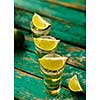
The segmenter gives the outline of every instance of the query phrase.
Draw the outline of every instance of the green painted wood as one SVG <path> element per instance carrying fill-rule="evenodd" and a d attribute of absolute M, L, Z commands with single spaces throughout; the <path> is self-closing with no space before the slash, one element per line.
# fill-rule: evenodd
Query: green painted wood
<path fill-rule="evenodd" d="M 27 72 L 35 75 L 41 77 L 43 77 L 40 71 L 40 67 L 38 66 L 40 66 L 38 62 L 38 56 L 36 54 L 22 50 L 20 51 L 16 51 L 14 57 L 14 64 L 15 68 L 19 68 L 17 69 L 23 70 Z M 70 65 L 65 65 L 64 73 L 63 78 L 63 82 L 62 83 L 65 87 L 69 86 L 66 84 L 68 83 L 68 79 L 72 77 L 72 76 L 76 74 L 78 77 L 82 87 L 85 93 L 86 89 L 86 81 L 85 83 L 86 77 L 86 72 L 83 70 L 76 68 L 75 68 Z"/>
<path fill-rule="evenodd" d="M 67 90 L 68 92 L 63 88 L 60 95 L 54 98 L 55 97 L 51 97 L 44 92 L 43 80 L 40 80 L 29 75 L 31 75 L 32 74 L 39 77 L 43 77 L 42 76 L 40 72 L 38 61 L 37 62 L 38 56 L 33 53 L 25 51 L 26 49 L 32 51 L 34 50 L 34 44 L 32 43 L 32 39 L 28 32 L 27 32 L 25 37 L 26 41 L 25 42 L 25 50 L 15 52 L 15 58 L 14 63 L 15 68 L 17 68 L 26 72 L 31 73 L 29 74 L 24 74 L 23 72 L 15 71 L 15 94 L 14 94 L 16 98 L 18 98 L 22 100 L 48 100 L 46 99 L 55 100 L 67 100 L 85 100 L 85 96 L 81 95 L 78 95 Z M 36 11 L 34 12 L 38 12 L 42 15 L 49 17 L 47 18 L 52 18 L 49 20 L 53 21 L 52 31 L 51 31 L 50 35 L 55 36 L 55 37 L 65 41 L 74 43 L 75 44 L 85 46 L 85 27 L 76 26 L 76 24 L 78 24 L 82 26 L 85 26 L 85 21 L 84 17 L 85 17 L 84 13 L 73 10 L 68 8 L 53 4 L 52 6 L 50 3 L 45 3 L 40 0 L 32 0 L 28 1 L 26 0 L 18 1 L 20 0 L 15 0 L 15 6 L 18 6 L 28 10 L 31 12 Z M 76 68 L 73 67 L 69 65 L 66 65 L 65 68 L 63 76 L 62 85 L 65 87 L 69 86 L 68 85 L 68 81 L 73 75 L 77 74 L 79 81 L 84 91 L 86 91 L 86 72 L 83 70 Z M 83 49 L 79 49 L 76 47 L 74 47 L 74 48 L 69 45 L 62 43 L 60 43 L 57 49 L 58 53 L 60 53 L 71 57 L 77 60 L 76 61 L 80 60 L 79 61 L 83 64 L 84 61 L 85 63 L 85 52 Z M 32 17 L 32 13 L 28 13 L 23 11 L 19 11 L 15 12 L 15 16 L 16 16 L 14 21 L 16 25 L 26 29 L 30 30 L 29 23 L 30 22 Z M 63 22 L 67 22 L 68 21 L 75 24 L 74 25 L 70 24 L 63 24 Z M 67 13 L 65 14 L 69 16 L 64 16 L 64 14 L 62 14 L 62 11 L 67 12 Z M 53 20 L 51 19 L 57 19 L 57 21 Z M 35 86 L 35 88 L 33 88 L 31 87 Z M 58 19 L 62 19 L 60 20 L 59 21 Z M 76 15 L 74 16 L 71 15 Z M 63 36 L 61 35 L 64 34 Z M 78 16 L 77 14 L 78 12 Z"/>
<path fill-rule="evenodd" d="M 82 46 L 82 47 L 86 45 L 86 33 L 85 35 L 86 30 L 85 28 L 78 26 L 68 25 L 64 25 L 66 24 L 60 23 L 61 22 L 55 20 L 49 19 L 52 23 L 52 26 L 51 30 L 50 35 L 55 37 L 61 40 L 66 41 L 66 43 L 69 43 L 77 45 Z M 15 10 L 14 15 L 14 24 L 20 27 L 30 30 L 30 22 L 32 18 L 33 14 L 26 12 L 18 10 Z"/>
<path fill-rule="evenodd" d="M 86 0 L 55 0 L 57 1 L 61 1 L 66 3 L 66 2 L 74 4 L 82 5 L 86 5 Z"/>
<path fill-rule="evenodd" d="M 79 94 L 72 93 L 72 92 L 66 89 L 62 88 L 59 94 L 60 95 L 58 95 L 54 97 L 49 95 L 45 92 L 45 88 L 43 82 L 43 80 L 39 79 L 36 78 L 28 74 L 18 70 L 15 70 L 14 73 L 14 96 L 19 99 L 22 100 L 85 100 L 86 98 L 84 94 L 79 95 Z"/>
<path fill-rule="evenodd" d="M 79 1 L 81 0 L 75 0 L 77 1 L 73 0 L 61 0 L 63 1 L 59 0 L 42 0 L 42 1 L 51 3 L 52 4 L 58 5 L 69 8 L 76 10 L 83 11 L 85 12 L 86 11 L 86 7 L 85 4 L 80 4 L 83 3 Z"/>
<path fill-rule="evenodd" d="M 78 10 L 75 10 L 65 7 L 58 5 L 52 4 L 48 2 L 44 2 L 40 0 L 28 0 L 30 1 L 24 0 L 14 0 L 14 2 L 15 6 L 16 6 L 27 9 L 30 11 L 38 12 L 39 13 L 43 14 L 47 16 L 52 16 L 56 18 L 59 18 L 63 20 L 73 22 L 71 23 L 76 23 L 82 26 L 85 26 L 86 20 L 86 18 L 85 13 L 77 11 Z"/>
<path fill-rule="evenodd" d="M 73 46 L 72 46 L 68 44 L 62 43 L 63 42 L 59 43 L 59 44 L 56 50 L 57 52 L 58 53 L 63 56 L 66 56 L 70 58 L 68 61 L 68 64 L 70 64 L 83 69 L 86 69 L 86 51 L 83 49 Z"/>
<path fill-rule="evenodd" d="M 69 57 L 71 59 L 68 60 L 68 64 L 81 68 L 85 70 L 86 68 L 86 58 L 85 60 L 86 56 L 86 51 L 85 50 L 78 47 L 73 46 L 68 44 L 66 44 L 62 42 L 60 42 L 57 47 L 55 51 L 56 51 L 56 53 L 60 54 L 60 55 Z M 29 51 L 34 52 L 35 52 L 35 46 L 33 42 L 32 35 L 31 33 L 30 35 L 28 31 L 21 30 L 20 28 L 20 31 L 24 34 L 25 38 L 24 48 Z"/>

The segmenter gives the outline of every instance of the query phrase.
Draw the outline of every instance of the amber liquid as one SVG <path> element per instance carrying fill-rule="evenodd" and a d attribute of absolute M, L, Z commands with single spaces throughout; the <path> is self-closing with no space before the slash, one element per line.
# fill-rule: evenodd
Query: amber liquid
<path fill-rule="evenodd" d="M 46 92 L 52 95 L 56 95 L 60 92 L 61 86 L 61 81 L 63 70 L 64 68 L 61 69 L 57 71 L 58 70 L 53 71 L 44 69 L 41 65 L 40 69 L 41 67 L 41 72 L 43 73 L 44 77 L 44 83 L 46 88 Z"/>

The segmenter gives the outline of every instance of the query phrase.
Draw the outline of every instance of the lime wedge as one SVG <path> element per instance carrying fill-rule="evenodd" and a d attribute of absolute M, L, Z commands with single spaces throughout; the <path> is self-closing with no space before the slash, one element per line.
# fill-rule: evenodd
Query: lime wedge
<path fill-rule="evenodd" d="M 83 91 L 77 77 L 77 75 L 74 75 L 69 81 L 68 86 L 71 91 L 76 92 L 82 92 Z"/>
<path fill-rule="evenodd" d="M 45 20 L 39 15 L 35 13 L 32 18 L 32 22 L 34 26 L 38 29 L 42 29 L 41 30 L 45 29 L 50 26 L 52 25 Z"/>
<path fill-rule="evenodd" d="M 41 38 L 42 37 L 38 38 L 33 38 L 34 42 L 35 45 L 42 50 L 49 51 L 55 49 L 60 41 L 61 40 L 57 40 L 53 38 L 54 39 Z"/>
<path fill-rule="evenodd" d="M 40 64 L 45 68 L 45 69 L 55 71 L 53 70 L 58 70 L 64 67 L 64 65 L 67 59 L 67 57 L 45 57 L 45 56 L 39 59 Z"/>

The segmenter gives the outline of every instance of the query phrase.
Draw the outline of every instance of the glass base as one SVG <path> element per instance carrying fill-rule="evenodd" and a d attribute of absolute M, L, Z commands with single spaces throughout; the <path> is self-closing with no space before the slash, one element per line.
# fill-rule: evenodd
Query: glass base
<path fill-rule="evenodd" d="M 45 88 L 47 93 L 53 96 L 57 95 L 60 91 L 61 87 L 61 82 L 63 67 L 61 70 L 57 71 L 53 71 L 47 70 L 43 68 L 42 67 L 41 65 L 40 67 L 41 71 L 44 77 L 44 82 Z"/>
<path fill-rule="evenodd" d="M 46 89 L 46 92 L 51 95 L 54 96 L 58 95 L 60 91 L 61 88 L 60 87 L 54 90 L 50 90 Z"/>

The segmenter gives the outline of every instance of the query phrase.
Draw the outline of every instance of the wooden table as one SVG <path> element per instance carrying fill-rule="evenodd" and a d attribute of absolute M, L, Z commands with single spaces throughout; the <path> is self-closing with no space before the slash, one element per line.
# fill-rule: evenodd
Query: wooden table
<path fill-rule="evenodd" d="M 15 26 L 13 27 L 20 29 L 20 31 L 24 34 L 25 38 L 24 47 L 22 50 L 17 50 L 15 51 L 14 60 L 14 94 L 15 100 L 86 100 L 86 52 L 85 48 L 86 44 L 86 29 L 85 25 L 86 21 L 85 10 L 85 0 L 14 0 L 14 10 L 15 8 L 14 17 L 14 22 Z M 34 13 L 35 12 L 48 19 L 51 20 L 52 24 L 50 35 L 56 37 L 56 38 L 61 40 L 61 41 L 56 50 L 56 53 L 66 56 L 70 58 L 67 63 L 66 63 L 62 80 L 62 88 L 59 95 L 53 97 L 49 95 L 45 92 L 45 88 L 43 82 L 43 77 L 40 71 L 38 61 L 38 57 L 35 53 L 35 50 L 32 38 L 32 33 L 30 29 L 30 22 Z M 70 91 L 68 87 L 68 80 L 75 74 L 77 75 L 80 83 L 84 91 L 84 93 L 75 93 Z"/>

